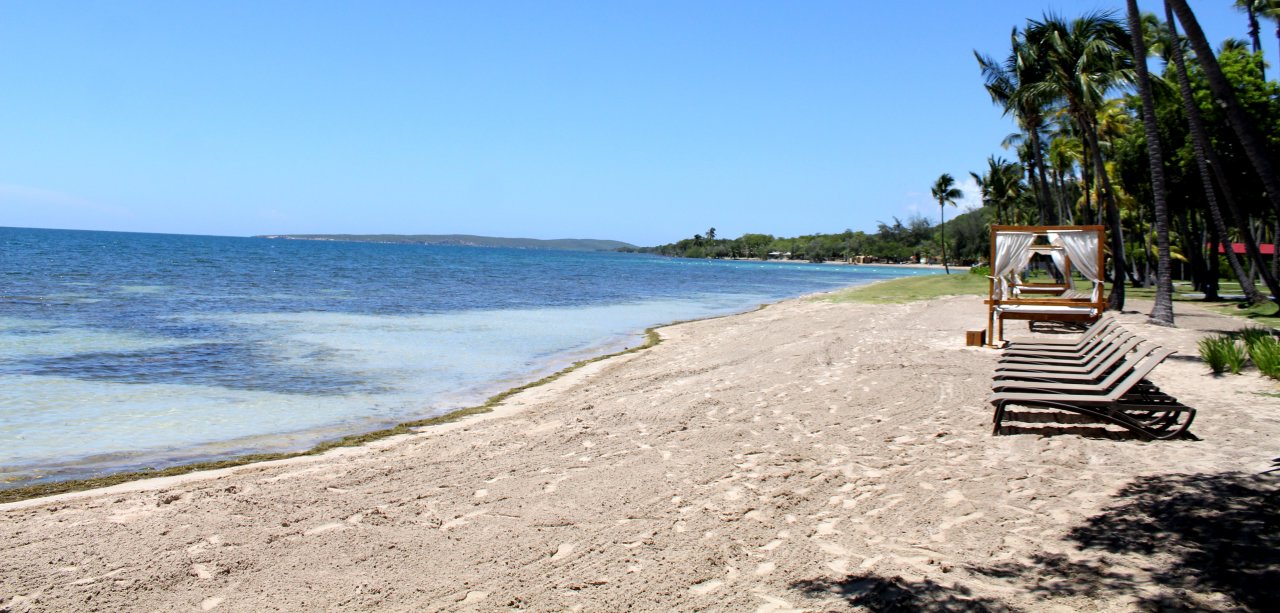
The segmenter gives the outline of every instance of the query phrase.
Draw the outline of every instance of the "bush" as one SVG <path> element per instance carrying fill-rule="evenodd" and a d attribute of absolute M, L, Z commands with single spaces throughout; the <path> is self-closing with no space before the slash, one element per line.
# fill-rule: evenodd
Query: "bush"
<path fill-rule="evenodd" d="M 1250 358 L 1261 373 L 1274 379 L 1280 379 L 1280 340 L 1268 332 L 1266 336 L 1257 337 L 1253 342 L 1246 344 Z"/>
<path fill-rule="evenodd" d="M 1239 374 L 1243 367 L 1246 359 L 1245 350 L 1232 336 L 1222 335 L 1215 337 L 1207 337 L 1200 340 L 1199 345 L 1201 357 L 1210 367 L 1214 374 L 1221 374 L 1229 369 L 1233 374 Z"/>
<path fill-rule="evenodd" d="M 1240 330 L 1235 335 L 1241 339 L 1251 348 L 1258 340 L 1269 338 L 1274 339 L 1273 333 L 1270 329 L 1255 326 L 1251 326 Z"/>
<path fill-rule="evenodd" d="M 990 276 L 991 270 L 989 266 L 984 265 L 982 266 L 974 266 L 970 267 L 969 272 L 971 274 L 985 276 Z"/>

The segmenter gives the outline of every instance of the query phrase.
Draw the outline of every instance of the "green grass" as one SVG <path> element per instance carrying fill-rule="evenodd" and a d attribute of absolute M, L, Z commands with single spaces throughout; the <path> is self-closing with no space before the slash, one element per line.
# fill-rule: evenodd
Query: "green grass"
<path fill-rule="evenodd" d="M 819 298 L 828 301 L 840 303 L 852 302 L 877 304 L 910 302 L 954 295 L 986 295 L 989 290 L 988 279 L 984 276 L 976 275 L 961 271 L 948 275 L 926 275 L 900 278 L 857 287 L 832 293 Z"/>
<path fill-rule="evenodd" d="M 1253 323 L 1271 328 L 1280 328 L 1280 306 L 1273 302 L 1267 302 L 1260 305 L 1251 306 L 1240 300 L 1224 300 L 1216 302 L 1207 302 L 1194 291 L 1189 283 L 1179 282 L 1174 285 L 1174 301 L 1194 302 L 1216 313 L 1248 319 Z M 1126 298 L 1154 300 L 1155 288 L 1137 288 L 1126 286 Z M 1219 294 L 1240 294 L 1242 291 L 1238 282 L 1220 281 Z M 1188 294 L 1197 294 L 1193 298 Z"/>

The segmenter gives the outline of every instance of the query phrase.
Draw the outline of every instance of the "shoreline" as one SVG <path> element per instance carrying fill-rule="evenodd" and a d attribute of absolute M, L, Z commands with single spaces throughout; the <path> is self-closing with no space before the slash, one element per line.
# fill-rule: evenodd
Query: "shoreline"
<path fill-rule="evenodd" d="M 10 487 L 0 488 L 0 511 L 9 505 L 31 500 L 54 499 L 64 495 L 84 492 L 115 491 L 114 487 L 151 480 L 162 480 L 202 473 L 210 473 L 217 476 L 240 467 L 318 457 L 339 449 L 357 448 L 384 440 L 443 426 L 476 416 L 490 414 L 506 399 L 521 392 L 550 383 L 587 365 L 645 350 L 662 342 L 657 330 L 686 323 L 719 319 L 749 313 L 791 300 L 804 300 L 853 288 L 882 283 L 893 279 L 873 279 L 862 283 L 798 295 L 772 302 L 760 303 L 742 310 L 693 319 L 673 321 L 654 325 L 624 336 L 638 336 L 645 339 L 640 345 L 595 355 L 586 350 L 587 357 L 571 359 L 565 367 L 540 369 L 531 373 L 535 378 L 494 392 L 478 404 L 456 408 L 440 414 L 396 423 L 388 427 L 351 433 L 319 442 L 307 448 L 296 451 L 264 452 L 249 452 L 219 459 L 180 460 L 161 469 L 124 470 L 90 478 L 57 479 Z M 254 436 L 249 438 L 269 437 L 295 433 L 278 433 Z M 622 343 L 618 342 L 601 342 L 601 348 Z M 548 372 L 538 378 L 537 372 Z M 923 268 L 929 265 L 911 265 Z"/>
<path fill-rule="evenodd" d="M 986 313 L 980 297 L 962 296 L 899 304 L 834 303 L 805 297 L 745 313 L 663 327 L 657 346 L 586 365 L 550 383 L 512 395 L 497 412 L 330 454 L 189 475 L 143 490 L 97 490 L 0 506 L 0 607 L 19 611 L 75 608 L 91 601 L 97 608 L 256 610 L 264 608 L 642 610 L 846 609 L 908 598 L 918 606 L 947 601 L 956 608 L 1133 610 L 1158 597 L 1199 609 L 1236 609 L 1249 593 L 1187 573 L 1213 572 L 1194 552 L 1234 550 L 1233 565 L 1257 571 L 1246 547 L 1211 549 L 1223 539 L 1258 539 L 1229 512 L 1206 529 L 1198 513 L 1265 503 L 1276 478 L 1252 476 L 1269 467 L 1280 428 L 1275 383 L 1254 373 L 1214 378 L 1195 356 L 1196 341 L 1204 332 L 1248 325 L 1178 302 L 1179 329 L 1152 327 L 1140 312 L 1117 315 L 1134 333 L 1181 352 L 1151 374 L 1154 384 L 1200 411 L 1191 440 L 1148 443 L 1097 433 L 1078 423 L 1028 422 L 1030 432 L 992 437 L 987 397 L 996 351 L 963 347 L 963 331 Z M 1109 550 L 1081 535 L 1096 534 L 1142 546 Z M 1178 512 L 1198 527 L 1181 532 Z"/>
<path fill-rule="evenodd" d="M 592 364 L 642 351 L 663 342 L 657 330 L 686 323 L 719 319 L 757 311 L 782 302 L 803 299 L 885 281 L 872 279 L 866 283 L 801 295 L 728 313 L 687 320 L 679 320 L 650 326 L 634 334 L 645 340 L 637 346 L 578 359 L 545 375 L 498 391 L 488 396 L 479 404 L 461 407 L 433 416 L 396 423 L 389 427 L 349 434 L 319 442 L 304 450 L 277 452 L 251 452 L 220 459 L 181 461 L 161 469 L 147 470 L 124 470 L 96 477 L 46 481 L 0 489 L 0 511 L 21 506 L 24 502 L 54 501 L 77 495 L 149 490 L 204 478 L 217 478 L 243 467 L 291 462 L 323 457 L 345 450 L 359 452 L 365 447 L 412 434 L 447 432 L 450 425 L 511 414 L 498 410 L 506 400 L 521 393 L 553 382 Z M 607 346 L 619 343 L 601 343 Z"/>
<path fill-rule="evenodd" d="M 640 333 L 646 340 L 643 344 L 618 351 L 581 359 L 538 379 L 508 388 L 488 397 L 481 404 L 455 409 L 439 415 L 398 423 L 388 428 L 350 434 L 318 443 L 305 450 L 289 452 L 247 453 L 224 459 L 183 462 L 157 470 L 125 471 L 92 478 L 60 480 L 0 489 L 0 511 L 21 507 L 24 502 L 56 501 L 79 494 L 90 495 L 128 491 L 141 491 L 204 478 L 217 478 L 243 467 L 276 464 L 323 457 L 346 450 L 361 452 L 363 447 L 459 423 L 468 418 L 491 415 L 503 401 L 524 391 L 550 383 L 593 363 L 623 356 L 649 348 L 661 342 L 656 329 L 683 322 L 674 322 L 647 328 Z M 135 484 L 139 487 L 122 487 Z"/>

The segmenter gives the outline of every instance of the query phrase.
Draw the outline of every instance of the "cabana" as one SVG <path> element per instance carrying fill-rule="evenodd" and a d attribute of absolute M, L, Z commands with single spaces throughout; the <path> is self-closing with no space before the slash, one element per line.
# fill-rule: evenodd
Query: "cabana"
<path fill-rule="evenodd" d="M 987 337 L 989 346 L 998 346 L 1003 343 L 1003 322 L 1007 319 L 1034 321 L 1075 322 L 1092 323 L 1100 317 L 1106 307 L 1103 297 L 1103 250 L 1105 231 L 1103 226 L 996 226 L 991 227 L 991 270 L 989 298 L 986 303 L 989 307 Z M 1061 275 L 1061 281 L 1053 283 L 1023 283 L 1022 274 L 1038 253 L 1047 256 Z M 1073 270 L 1093 284 L 1088 290 L 1077 290 L 1072 279 Z"/>

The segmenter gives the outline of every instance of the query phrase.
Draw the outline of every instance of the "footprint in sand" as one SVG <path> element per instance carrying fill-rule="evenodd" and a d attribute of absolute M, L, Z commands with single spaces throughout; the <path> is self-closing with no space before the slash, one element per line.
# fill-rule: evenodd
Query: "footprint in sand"
<path fill-rule="evenodd" d="M 699 595 L 708 595 L 724 585 L 724 581 L 717 579 L 712 579 L 693 585 L 688 589 L 692 592 Z"/>
<path fill-rule="evenodd" d="M 208 611 L 213 609 L 220 605 L 225 599 L 222 597 L 210 597 L 203 600 L 200 605 L 201 611 Z"/>
<path fill-rule="evenodd" d="M 756 609 L 756 613 L 786 613 L 801 610 L 795 608 L 787 601 L 780 598 L 758 593 L 754 594 L 765 601 L 765 604 Z"/>
<path fill-rule="evenodd" d="M 341 522 L 330 522 L 304 531 L 303 536 L 309 536 L 335 530 L 340 530 L 345 529 L 349 526 Z"/>
<path fill-rule="evenodd" d="M 575 547 L 574 543 L 561 543 L 555 552 L 551 557 L 551 561 L 557 561 L 563 559 L 568 556 L 574 551 Z"/>
<path fill-rule="evenodd" d="M 199 579 L 209 579 L 213 577 L 213 574 L 206 565 L 198 564 L 193 564 L 189 572 L 189 574 L 198 578 Z"/>

